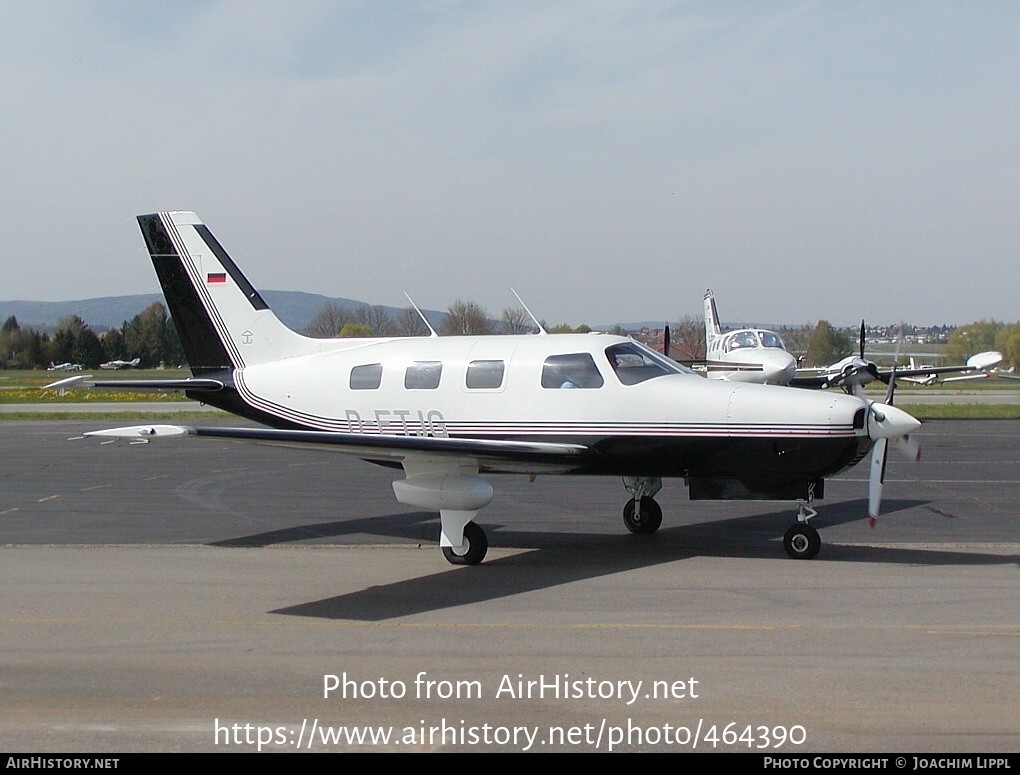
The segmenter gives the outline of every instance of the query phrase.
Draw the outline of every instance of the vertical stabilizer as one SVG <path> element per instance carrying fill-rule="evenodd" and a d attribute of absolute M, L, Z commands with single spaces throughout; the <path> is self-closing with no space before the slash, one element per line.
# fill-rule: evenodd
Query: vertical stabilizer
<path fill-rule="evenodd" d="M 704 303 L 704 312 L 706 343 L 706 352 L 711 352 L 713 348 L 713 342 L 717 339 L 722 336 L 722 331 L 713 292 L 710 288 L 705 292 Z"/>
<path fill-rule="evenodd" d="M 314 351 L 314 341 L 291 331 L 279 320 L 209 230 L 193 212 L 165 212 L 137 217 L 171 314 L 193 373 L 197 375 L 243 367 Z"/>

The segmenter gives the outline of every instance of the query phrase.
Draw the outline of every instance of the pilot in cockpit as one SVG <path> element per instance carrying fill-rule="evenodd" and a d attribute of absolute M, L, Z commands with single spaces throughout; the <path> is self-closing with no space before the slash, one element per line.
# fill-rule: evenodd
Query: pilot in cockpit
<path fill-rule="evenodd" d="M 728 350 L 732 350 L 748 348 L 756 348 L 758 344 L 753 331 L 741 331 L 733 334 L 728 343 Z"/>

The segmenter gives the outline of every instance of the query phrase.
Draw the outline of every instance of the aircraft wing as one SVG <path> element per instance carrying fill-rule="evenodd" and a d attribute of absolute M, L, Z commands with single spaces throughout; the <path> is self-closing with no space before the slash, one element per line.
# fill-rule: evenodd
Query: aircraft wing
<path fill-rule="evenodd" d="M 1020 380 L 1020 374 L 1013 373 L 1013 369 L 1011 368 L 1008 370 L 996 370 L 991 373 L 990 376 L 1014 380 Z"/>
<path fill-rule="evenodd" d="M 793 387 L 808 388 L 824 388 L 842 385 L 858 375 L 862 375 L 866 372 L 887 385 L 894 374 L 896 378 L 923 382 L 929 384 L 934 381 L 949 381 L 984 378 L 989 376 L 989 370 L 1003 359 L 999 352 L 984 352 L 971 357 L 965 365 L 947 366 L 928 366 L 916 368 L 879 368 L 872 362 L 862 358 L 846 366 L 839 372 L 831 370 L 799 370 L 789 384 Z M 943 374 L 956 374 L 960 376 L 943 378 Z"/>
<path fill-rule="evenodd" d="M 728 362 L 712 360 L 696 359 L 679 359 L 677 362 L 699 373 L 715 371 L 745 371 L 749 372 L 754 371 L 760 372 L 764 370 L 761 363 Z"/>
<path fill-rule="evenodd" d="M 789 383 L 790 387 L 795 387 L 815 389 L 819 389 L 831 386 L 834 376 L 823 373 L 813 374 L 803 374 L 799 373 L 791 379 Z"/>
<path fill-rule="evenodd" d="M 599 455 L 596 451 L 586 446 L 573 444 L 436 437 L 350 433 L 246 427 L 194 427 L 175 425 L 139 425 L 87 432 L 84 436 L 111 439 L 126 439 L 136 443 L 162 437 L 198 436 L 302 448 L 316 447 L 354 456 L 373 462 L 399 464 L 410 459 L 435 458 L 456 459 L 477 463 L 481 472 L 526 473 L 566 473 L 580 469 Z"/>
<path fill-rule="evenodd" d="M 1002 354 L 993 351 L 978 354 L 971 357 L 965 365 L 938 367 L 928 367 L 895 369 L 896 379 L 928 378 L 928 384 L 935 381 L 946 382 L 983 379 L 992 375 L 991 369 L 1002 360 Z M 887 383 L 893 373 L 893 369 L 879 369 L 878 378 Z M 954 374 L 958 376 L 942 377 L 946 374 Z"/>

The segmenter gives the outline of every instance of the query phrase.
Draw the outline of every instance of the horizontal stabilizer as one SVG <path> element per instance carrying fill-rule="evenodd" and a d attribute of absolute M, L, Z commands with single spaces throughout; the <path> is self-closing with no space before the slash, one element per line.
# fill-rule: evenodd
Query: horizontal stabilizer
<path fill-rule="evenodd" d="M 225 386 L 223 382 L 219 380 L 204 378 L 186 378 L 182 379 L 128 380 L 96 381 L 88 386 L 99 389 L 133 391 L 167 391 L 176 390 L 199 391 L 221 391 Z"/>
<path fill-rule="evenodd" d="M 219 380 L 207 378 L 161 379 L 151 380 L 122 380 L 94 381 L 91 374 L 71 377 L 43 386 L 42 390 L 55 389 L 68 389 L 74 387 L 88 389 L 97 389 L 118 390 L 128 392 L 161 392 L 177 390 L 207 392 L 223 390 L 226 384 Z"/>

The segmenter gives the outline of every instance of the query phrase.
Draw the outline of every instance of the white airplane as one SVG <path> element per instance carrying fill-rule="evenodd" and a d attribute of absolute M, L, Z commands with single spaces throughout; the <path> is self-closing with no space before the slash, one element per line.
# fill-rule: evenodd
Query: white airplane
<path fill-rule="evenodd" d="M 56 364 L 51 361 L 50 366 L 46 369 L 49 371 L 81 371 L 83 367 L 79 364 L 68 362 Z"/>
<path fill-rule="evenodd" d="M 937 384 L 988 378 L 1002 375 L 1000 370 L 993 368 L 1004 359 L 1002 354 L 994 351 L 990 351 L 976 354 L 968 359 L 966 370 L 956 376 L 948 377 L 942 376 L 943 373 L 950 373 L 930 364 L 916 364 L 914 357 L 910 357 L 909 365 L 905 372 L 910 373 L 916 370 L 922 372 L 927 369 L 930 373 L 915 377 L 908 376 L 903 379 L 907 381 L 926 386 Z M 897 372 L 897 380 L 901 374 Z"/>
<path fill-rule="evenodd" d="M 819 534 L 807 521 L 816 513 L 806 504 L 823 495 L 824 479 L 860 462 L 873 447 L 885 451 L 876 441 L 903 438 L 921 425 L 914 417 L 892 406 L 848 395 L 825 395 L 777 387 L 709 381 L 631 339 L 607 334 L 548 334 L 323 340 L 305 337 L 284 326 L 201 220 L 192 212 L 162 212 L 137 218 L 193 373 L 192 378 L 95 383 L 97 387 L 185 390 L 188 396 L 268 426 L 264 428 L 197 428 L 173 425 L 136 426 L 91 432 L 89 436 L 145 440 L 166 436 L 228 438 L 295 446 L 319 446 L 392 467 L 402 467 L 406 477 L 392 484 L 399 502 L 440 513 L 442 552 L 452 564 L 477 564 L 489 546 L 484 530 L 473 521 L 494 495 L 485 475 L 499 473 L 597 475 L 621 476 L 631 497 L 624 509 L 624 525 L 634 533 L 652 533 L 660 527 L 663 512 L 654 499 L 664 477 L 685 478 L 692 499 L 753 499 L 797 501 L 797 521 L 784 535 L 784 549 L 793 558 L 812 558 L 820 548 Z M 882 481 L 872 482 L 871 495 L 877 513 Z"/>
<path fill-rule="evenodd" d="M 862 320 L 859 355 L 850 355 L 826 367 L 811 369 L 798 369 L 796 360 L 785 348 L 780 337 L 775 332 L 761 329 L 743 329 L 724 333 L 721 328 L 713 291 L 707 290 L 704 299 L 704 310 L 707 354 L 704 362 L 708 378 L 713 379 L 825 389 L 831 387 L 840 387 L 850 394 L 877 379 L 888 385 L 893 372 L 893 368 L 881 368 L 864 357 L 865 326 Z M 984 378 L 991 375 L 990 370 L 1003 359 L 999 352 L 983 352 L 973 356 L 963 365 L 940 367 L 925 365 L 896 369 L 896 378 L 928 385 L 935 383 Z M 944 377 L 945 373 L 959 376 Z"/>
<path fill-rule="evenodd" d="M 859 355 L 850 355 L 824 368 L 800 370 L 788 384 L 795 387 L 819 388 L 840 387 L 851 394 L 874 380 L 878 380 L 888 385 L 894 372 L 896 378 L 928 385 L 941 382 L 987 378 L 991 375 L 991 369 L 1003 360 L 1002 353 L 992 351 L 979 353 L 969 358 L 966 364 L 940 367 L 928 365 L 916 366 L 911 358 L 910 368 L 881 368 L 874 362 L 866 358 L 864 354 L 866 327 L 862 320 L 860 331 Z M 953 377 L 944 377 L 945 373 L 958 375 Z"/>
<path fill-rule="evenodd" d="M 709 288 L 704 296 L 704 316 L 706 340 L 706 358 L 704 362 L 709 379 L 766 384 L 788 385 L 796 373 L 797 361 L 785 348 L 781 339 L 775 332 L 762 329 L 743 329 L 724 333 L 721 327 L 713 292 Z"/>
<path fill-rule="evenodd" d="M 127 368 L 136 368 L 140 363 L 140 358 L 136 358 L 130 361 L 122 360 L 114 360 L 100 364 L 98 368 L 105 370 L 117 370 Z"/>

